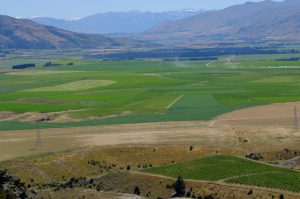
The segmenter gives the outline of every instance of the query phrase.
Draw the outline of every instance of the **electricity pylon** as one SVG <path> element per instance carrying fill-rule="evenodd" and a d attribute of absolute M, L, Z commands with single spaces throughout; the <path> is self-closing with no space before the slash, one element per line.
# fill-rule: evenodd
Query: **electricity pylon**
<path fill-rule="evenodd" d="M 42 148 L 42 143 L 40 131 L 39 121 L 37 121 L 36 124 L 36 149 L 41 148 Z"/>
<path fill-rule="evenodd" d="M 297 108 L 295 105 L 294 109 L 294 113 L 293 126 L 293 132 L 297 132 L 299 129 L 299 124 L 298 117 Z"/>

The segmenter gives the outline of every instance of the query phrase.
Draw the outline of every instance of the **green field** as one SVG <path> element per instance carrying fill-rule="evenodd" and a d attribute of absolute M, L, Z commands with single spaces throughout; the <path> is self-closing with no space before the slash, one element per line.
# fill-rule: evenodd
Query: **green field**
<path fill-rule="evenodd" d="M 226 182 L 231 183 L 260 186 L 279 189 L 287 190 L 295 192 L 300 192 L 300 182 L 299 184 L 300 177 L 300 173 L 290 172 L 269 172 L 271 173 L 255 174 L 250 176 L 238 177 L 233 179 L 227 180 L 226 181 Z"/>
<path fill-rule="evenodd" d="M 270 60 L 272 56 L 266 60 L 255 60 L 255 56 L 249 56 L 249 60 L 244 56 L 234 58 L 240 61 L 230 63 L 226 62 L 226 57 L 207 65 L 208 61 L 173 62 L 153 61 L 114 61 L 108 62 L 98 61 L 74 61 L 74 66 L 63 65 L 54 67 L 43 68 L 41 59 L 35 69 L 19 71 L 8 71 L 6 66 L 21 63 L 27 63 L 27 60 L 7 61 L 0 64 L 0 91 L 0 111 L 9 111 L 18 113 L 33 112 L 42 112 L 47 113 L 74 110 L 78 111 L 69 114 L 70 119 L 83 120 L 79 122 L 57 123 L 42 123 L 41 128 L 110 124 L 170 121 L 205 120 L 211 119 L 221 114 L 242 108 L 278 102 L 300 101 L 300 62 L 294 61 L 280 61 Z M 34 123 L 15 120 L 11 121 L 0 121 L 0 130 L 30 129 L 35 127 Z M 72 61 L 64 60 L 54 62 L 64 64 Z M 87 118 L 99 118 L 92 121 L 85 121 Z M 174 103 L 179 96 L 183 97 Z"/>
<path fill-rule="evenodd" d="M 300 192 L 300 187 L 299 183 L 300 179 L 300 172 L 290 170 L 283 168 L 277 167 L 256 162 L 237 157 L 222 155 L 212 156 L 193 161 L 161 167 L 145 169 L 144 172 L 168 176 L 176 178 L 180 175 L 186 179 L 216 181 L 222 180 L 229 183 L 243 184 L 260 186 L 264 187 L 281 189 Z"/>

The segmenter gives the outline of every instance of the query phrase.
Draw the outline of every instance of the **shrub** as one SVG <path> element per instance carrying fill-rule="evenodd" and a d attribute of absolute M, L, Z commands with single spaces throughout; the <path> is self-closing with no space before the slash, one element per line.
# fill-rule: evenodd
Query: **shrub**
<path fill-rule="evenodd" d="M 279 199 L 284 199 L 284 195 L 282 194 L 280 194 Z"/>
<path fill-rule="evenodd" d="M 99 192 L 101 189 L 101 183 L 98 183 L 96 186 L 96 190 Z"/>
<path fill-rule="evenodd" d="M 140 189 L 139 186 L 135 186 L 133 194 L 134 193 L 136 195 L 140 195 L 141 191 L 140 193 Z"/>
<path fill-rule="evenodd" d="M 186 196 L 188 198 L 192 197 L 191 196 L 191 192 L 189 191 L 187 191 Z"/>

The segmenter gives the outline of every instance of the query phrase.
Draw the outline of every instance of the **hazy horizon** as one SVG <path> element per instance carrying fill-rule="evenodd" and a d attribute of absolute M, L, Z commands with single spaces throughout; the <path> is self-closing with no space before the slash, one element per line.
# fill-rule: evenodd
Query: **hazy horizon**
<path fill-rule="evenodd" d="M 161 0 L 126 0 L 126 2 L 119 0 L 101 0 L 101 2 L 97 0 L 90 0 L 86 1 L 78 0 L 54 0 L 50 1 L 46 0 L 28 0 L 20 2 L 19 0 L 2 0 L 2 5 L 0 8 L 0 15 L 8 15 L 14 17 L 21 17 L 30 18 L 38 16 L 41 17 L 50 17 L 64 19 L 69 19 L 80 18 L 98 13 L 112 12 L 137 10 L 142 12 L 149 11 L 155 12 L 172 11 L 187 9 L 206 10 L 221 9 L 233 5 L 248 2 L 249 0 L 228 0 L 224 1 L 216 0 L 188 0 L 184 1 L 180 0 L 164 0 L 162 3 Z M 250 0 L 252 2 L 258 2 L 263 0 Z"/>

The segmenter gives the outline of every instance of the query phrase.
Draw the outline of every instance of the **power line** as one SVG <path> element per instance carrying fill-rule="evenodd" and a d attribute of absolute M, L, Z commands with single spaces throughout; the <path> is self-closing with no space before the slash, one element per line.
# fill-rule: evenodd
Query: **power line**
<path fill-rule="evenodd" d="M 40 125 L 38 120 L 36 123 L 36 147 L 35 145 L 36 149 L 41 148 L 42 148 L 42 143 L 40 131 Z"/>
<path fill-rule="evenodd" d="M 294 109 L 294 113 L 293 126 L 293 132 L 297 132 L 299 129 L 299 124 L 298 117 L 297 108 L 295 105 Z"/>

